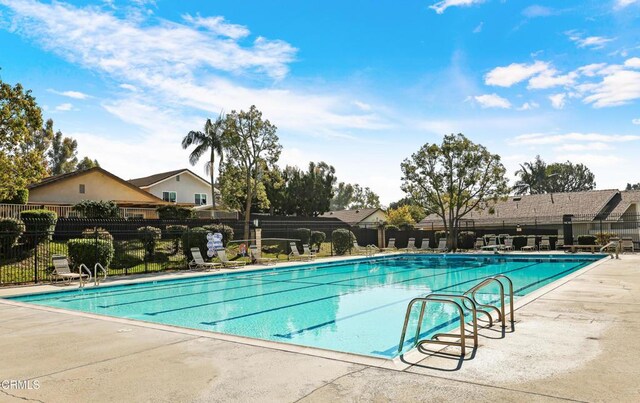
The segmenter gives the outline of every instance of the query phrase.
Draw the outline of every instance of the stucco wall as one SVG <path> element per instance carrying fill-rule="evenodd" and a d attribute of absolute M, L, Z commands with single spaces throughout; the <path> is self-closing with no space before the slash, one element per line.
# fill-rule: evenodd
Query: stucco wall
<path fill-rule="evenodd" d="M 68 178 L 29 190 L 29 203 L 75 204 L 83 200 L 109 200 L 135 202 L 149 202 L 153 203 L 158 202 L 158 200 L 121 183 L 97 170 Z M 85 188 L 85 194 L 80 193 L 79 188 L 82 183 Z"/>
<path fill-rule="evenodd" d="M 169 178 L 150 187 L 143 190 L 145 190 L 161 199 L 162 199 L 164 191 L 175 191 L 177 194 L 176 203 L 195 203 L 195 193 L 202 193 L 206 194 L 207 200 L 207 204 L 211 204 L 211 188 L 209 184 L 201 181 L 187 172 L 180 174 L 180 181 L 176 181 L 176 177 Z"/>
<path fill-rule="evenodd" d="M 358 226 L 366 226 L 370 227 L 374 224 L 378 224 L 377 223 L 386 221 L 386 214 L 382 211 L 376 211 L 376 212 L 372 214 L 368 217 L 360 222 Z"/>

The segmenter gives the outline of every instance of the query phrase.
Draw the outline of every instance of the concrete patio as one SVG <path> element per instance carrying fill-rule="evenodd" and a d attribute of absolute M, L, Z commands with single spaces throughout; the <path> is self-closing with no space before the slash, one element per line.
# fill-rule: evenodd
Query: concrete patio
<path fill-rule="evenodd" d="M 464 361 L 441 354 L 420 359 L 401 371 L 305 354 L 249 345 L 210 337 L 201 332 L 134 324 L 130 322 L 22 306 L 0 301 L 0 380 L 37 380 L 40 388 L 27 390 L 0 387 L 0 401 L 68 402 L 73 401 L 167 401 L 317 402 L 336 401 L 525 401 L 640 401 L 640 356 L 634 346 L 640 326 L 640 256 L 623 255 L 620 260 L 611 260 L 584 270 L 563 284 L 555 284 L 516 311 L 516 332 L 503 334 L 497 328 L 481 330 L 479 349 L 468 353 Z M 16 289 L 0 289 L 0 296 L 15 293 Z M 18 293 L 30 292 L 34 289 L 21 288 Z"/>

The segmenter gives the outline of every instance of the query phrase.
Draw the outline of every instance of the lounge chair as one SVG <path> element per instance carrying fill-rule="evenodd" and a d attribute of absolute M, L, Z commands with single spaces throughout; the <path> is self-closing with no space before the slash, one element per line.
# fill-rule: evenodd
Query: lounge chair
<path fill-rule="evenodd" d="M 190 249 L 193 259 L 187 263 L 190 270 L 209 270 L 207 269 L 219 270 L 222 265 L 221 263 L 209 262 L 204 261 L 202 256 L 198 247 L 195 247 Z"/>
<path fill-rule="evenodd" d="M 316 258 L 316 254 L 315 253 L 311 251 L 310 246 L 309 244 L 303 244 L 303 254 L 300 256 L 307 256 L 311 258 L 309 259 L 314 259 Z"/>
<path fill-rule="evenodd" d="M 521 250 L 524 251 L 533 251 L 537 249 L 535 236 L 529 236 L 527 239 L 527 245 L 522 247 Z"/>
<path fill-rule="evenodd" d="M 51 281 L 62 279 L 63 280 L 70 284 L 72 280 L 80 280 L 90 276 L 85 273 L 75 273 L 71 272 L 67 258 L 65 256 L 57 255 L 53 255 L 52 259 L 54 267 L 54 270 L 51 275 Z"/>
<path fill-rule="evenodd" d="M 257 245 L 251 245 L 249 248 L 249 252 L 251 260 L 259 264 L 266 264 L 264 265 L 276 264 L 277 260 L 276 258 L 270 258 L 262 257 L 261 252 L 258 248 Z"/>
<path fill-rule="evenodd" d="M 564 239 L 558 238 L 555 243 L 554 248 L 555 250 L 559 250 L 563 248 L 564 246 Z"/>
<path fill-rule="evenodd" d="M 501 249 L 505 251 L 512 251 L 514 250 L 513 243 L 513 238 L 511 237 L 508 237 L 504 238 L 504 244 L 500 246 L 500 250 Z"/>
<path fill-rule="evenodd" d="M 478 237 L 475 242 L 474 245 L 474 249 L 479 250 L 484 246 L 485 246 L 484 240 L 482 237 Z"/>
<path fill-rule="evenodd" d="M 314 256 L 309 253 L 310 254 L 300 254 L 298 250 L 297 246 L 295 242 L 291 242 L 290 244 L 291 252 L 289 255 L 289 259 L 292 260 L 307 260 L 305 261 L 311 260 Z"/>
<path fill-rule="evenodd" d="M 629 251 L 633 253 L 635 252 L 634 243 L 632 238 L 631 238 L 626 237 L 621 239 L 621 250 L 623 253 L 627 251 Z"/>
<path fill-rule="evenodd" d="M 368 249 L 370 247 L 363 247 L 358 244 L 357 241 L 353 241 L 353 245 L 352 250 L 355 254 L 369 254 Z"/>
<path fill-rule="evenodd" d="M 550 250 L 550 241 L 548 236 L 543 236 L 540 242 L 538 249 L 540 250 L 547 249 L 545 250 Z"/>
<path fill-rule="evenodd" d="M 446 252 L 448 251 L 447 244 L 447 239 L 445 238 L 443 238 L 439 240 L 439 242 L 438 247 L 433 249 L 434 252 Z"/>
<path fill-rule="evenodd" d="M 494 236 L 494 237 L 489 238 L 489 240 L 486 246 L 482 246 L 481 249 L 484 250 L 493 250 L 495 251 L 501 248 L 497 241 L 497 237 Z"/>
<path fill-rule="evenodd" d="M 395 238 L 389 238 L 389 240 L 386 248 L 381 248 L 382 251 L 396 251 L 397 249 L 395 246 Z"/>
<path fill-rule="evenodd" d="M 243 266 L 247 263 L 243 261 L 232 261 L 227 258 L 225 249 L 221 248 L 222 249 L 216 249 L 216 254 L 218 258 L 223 266 L 224 267 L 230 267 L 228 268 L 239 267 Z"/>
<path fill-rule="evenodd" d="M 423 238 L 421 242 L 421 245 L 419 249 L 417 249 L 417 252 L 426 252 L 431 251 L 431 247 L 430 249 L 429 244 L 430 239 L 428 238 Z"/>
<path fill-rule="evenodd" d="M 415 238 L 409 238 L 408 241 L 407 247 L 404 249 L 408 252 L 412 252 L 417 251 L 417 249 L 415 245 Z"/>

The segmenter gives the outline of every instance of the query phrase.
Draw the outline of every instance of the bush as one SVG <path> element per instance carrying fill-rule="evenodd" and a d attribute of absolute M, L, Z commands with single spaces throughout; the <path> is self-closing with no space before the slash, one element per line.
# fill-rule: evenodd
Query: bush
<path fill-rule="evenodd" d="M 318 251 L 320 248 L 322 243 L 326 240 L 326 236 L 325 232 L 319 231 L 313 231 L 311 232 L 310 241 L 310 247 L 315 247 Z"/>
<path fill-rule="evenodd" d="M 87 218 L 100 219 L 119 218 L 119 210 L 117 204 L 113 201 L 105 201 L 83 200 L 73 206 L 73 210 L 78 212 Z"/>
<path fill-rule="evenodd" d="M 447 236 L 446 232 L 444 231 L 435 231 L 434 235 L 435 241 L 435 245 L 438 245 L 441 238 L 446 238 Z"/>
<path fill-rule="evenodd" d="M 600 232 L 596 234 L 596 236 L 598 244 L 602 245 L 606 245 L 610 242 L 611 238 L 615 238 L 619 236 L 618 234 L 609 232 Z"/>
<path fill-rule="evenodd" d="M 8 253 L 15 244 L 23 232 L 23 224 L 19 220 L 11 218 L 0 218 L 0 253 L 4 254 Z"/>
<path fill-rule="evenodd" d="M 214 224 L 210 225 L 206 225 L 202 227 L 209 232 L 215 233 L 218 232 L 223 235 L 223 246 L 226 247 L 229 242 L 233 240 L 234 236 L 234 231 L 232 227 L 222 224 Z"/>
<path fill-rule="evenodd" d="M 193 218 L 195 212 L 191 208 L 173 205 L 165 205 L 157 208 L 156 210 L 158 213 L 160 219 L 186 219 Z"/>
<path fill-rule="evenodd" d="M 307 228 L 297 228 L 299 229 L 294 229 L 292 233 L 292 238 L 300 240 L 295 242 L 297 243 L 299 249 L 301 249 L 303 244 L 310 244 L 311 232 L 311 230 Z"/>
<path fill-rule="evenodd" d="M 67 244 L 69 257 L 73 267 L 77 269 L 81 264 L 85 264 L 92 272 L 96 263 L 99 263 L 106 269 L 113 259 L 114 253 L 113 243 L 103 239 L 70 239 Z"/>
<path fill-rule="evenodd" d="M 165 230 L 164 233 L 165 237 L 169 239 L 180 239 L 183 233 L 188 230 L 188 226 L 184 225 L 167 225 Z"/>
<path fill-rule="evenodd" d="M 141 241 L 145 250 L 147 256 L 153 256 L 154 254 L 157 241 L 161 239 L 162 231 L 158 228 L 150 226 L 145 226 L 137 229 L 138 237 Z"/>
<path fill-rule="evenodd" d="M 399 231 L 399 227 L 395 225 L 386 225 L 385 228 L 386 231 Z"/>
<path fill-rule="evenodd" d="M 86 239 L 95 239 L 97 233 L 97 238 L 109 241 L 113 241 L 113 237 L 106 229 L 102 228 L 88 228 L 84 230 L 83 229 L 81 236 Z"/>
<path fill-rule="evenodd" d="M 35 210 L 26 210 L 20 213 L 20 215 L 25 227 L 25 233 L 30 235 L 31 234 L 45 235 L 47 236 L 29 237 L 28 240 L 31 246 L 35 246 L 34 242 L 36 237 L 38 242 L 39 242 L 45 239 L 50 239 L 55 229 L 57 218 L 57 214 L 52 211 L 44 209 L 37 209 Z"/>
<path fill-rule="evenodd" d="M 582 235 L 578 236 L 578 244 L 581 245 L 595 245 L 596 243 L 597 237 L 593 235 Z"/>
<path fill-rule="evenodd" d="M 0 203 L 9 204 L 19 204 L 23 205 L 27 204 L 29 195 L 29 193 L 28 189 L 18 189 L 15 194 L 11 197 L 0 201 Z"/>
<path fill-rule="evenodd" d="M 474 247 L 475 241 L 476 235 L 475 237 L 475 232 L 471 231 L 462 231 L 458 233 L 458 248 L 463 249 L 473 249 Z"/>
<path fill-rule="evenodd" d="M 207 256 L 207 242 L 206 235 L 209 231 L 207 229 L 200 227 L 194 227 L 183 233 L 181 237 L 182 242 L 182 246 L 184 253 L 188 260 L 192 260 L 193 258 L 189 249 L 193 247 L 198 247 L 202 256 L 205 257 Z"/>
<path fill-rule="evenodd" d="M 337 255 L 343 255 L 353 247 L 353 243 L 356 239 L 355 235 L 350 231 L 346 229 L 337 229 L 332 232 L 332 236 L 333 250 Z"/>
<path fill-rule="evenodd" d="M 519 235 L 513 237 L 513 245 L 514 249 L 518 250 L 527 245 L 527 236 Z"/>

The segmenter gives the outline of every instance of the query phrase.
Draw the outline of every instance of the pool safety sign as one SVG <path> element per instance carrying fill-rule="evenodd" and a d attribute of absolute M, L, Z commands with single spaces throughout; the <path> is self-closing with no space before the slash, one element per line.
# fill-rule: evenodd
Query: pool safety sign
<path fill-rule="evenodd" d="M 222 241 L 223 237 L 221 233 L 213 233 L 209 232 L 206 236 L 207 240 L 207 253 L 208 257 L 212 257 L 216 255 L 215 249 L 222 249 L 223 245 Z"/>

